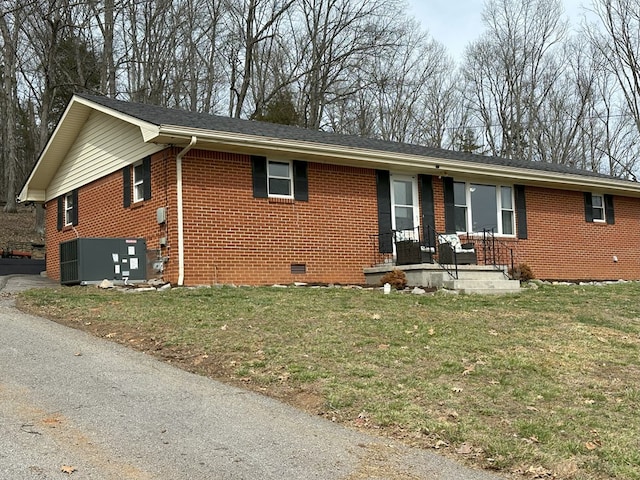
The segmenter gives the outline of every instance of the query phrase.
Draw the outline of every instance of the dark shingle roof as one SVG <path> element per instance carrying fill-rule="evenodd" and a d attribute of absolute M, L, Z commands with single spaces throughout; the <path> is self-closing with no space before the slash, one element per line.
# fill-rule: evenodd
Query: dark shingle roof
<path fill-rule="evenodd" d="M 82 94 L 78 96 L 143 121 L 156 125 L 170 125 L 216 131 L 285 139 L 387 152 L 453 160 L 478 164 L 484 164 L 550 172 L 605 178 L 617 178 L 611 176 L 558 164 L 545 163 L 481 155 L 411 144 L 387 141 L 351 135 L 345 135 L 307 129 L 291 126 L 219 116 L 168 108 L 152 105 L 121 101 L 101 96 Z"/>

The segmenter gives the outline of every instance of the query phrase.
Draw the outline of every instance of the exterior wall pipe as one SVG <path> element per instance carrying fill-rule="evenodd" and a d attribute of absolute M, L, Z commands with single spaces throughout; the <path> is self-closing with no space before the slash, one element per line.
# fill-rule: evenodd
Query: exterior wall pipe
<path fill-rule="evenodd" d="M 182 173 L 182 157 L 197 143 L 197 136 L 192 136 L 189 144 L 179 152 L 176 158 L 177 195 L 177 212 L 178 234 L 178 283 L 177 281 L 178 286 L 182 286 L 184 283 L 184 230 L 183 207 Z"/>

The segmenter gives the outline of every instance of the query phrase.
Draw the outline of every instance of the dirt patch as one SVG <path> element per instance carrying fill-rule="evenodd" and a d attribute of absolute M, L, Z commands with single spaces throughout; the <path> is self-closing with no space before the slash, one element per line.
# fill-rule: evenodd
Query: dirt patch
<path fill-rule="evenodd" d="M 28 207 L 20 204 L 16 213 L 5 213 L 0 205 L 0 250 L 6 251 L 10 250 L 25 251 L 31 253 L 34 258 L 44 258 L 44 245 L 45 241 L 44 236 L 35 231 L 35 207 Z"/>

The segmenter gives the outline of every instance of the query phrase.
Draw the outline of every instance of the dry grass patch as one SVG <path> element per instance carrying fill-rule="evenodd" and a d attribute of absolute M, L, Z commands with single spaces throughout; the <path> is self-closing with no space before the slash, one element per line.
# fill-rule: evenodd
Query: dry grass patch
<path fill-rule="evenodd" d="M 545 286 L 508 297 L 383 295 L 378 290 L 291 288 L 245 288 L 175 289 L 165 293 L 129 294 L 78 287 L 31 291 L 21 295 L 21 307 L 159 356 L 190 370 L 280 398 L 307 410 L 339 422 L 399 438 L 412 445 L 435 449 L 475 465 L 526 478 L 589 479 L 640 479 L 640 421 L 636 415 L 640 401 L 639 368 L 640 348 L 640 283 L 605 286 Z"/>

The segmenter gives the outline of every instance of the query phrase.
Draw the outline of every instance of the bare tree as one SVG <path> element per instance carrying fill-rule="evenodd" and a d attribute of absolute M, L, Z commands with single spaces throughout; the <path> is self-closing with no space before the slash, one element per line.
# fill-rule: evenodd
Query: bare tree
<path fill-rule="evenodd" d="M 536 114 L 549 94 L 549 89 L 559 74 L 560 62 L 554 62 L 555 48 L 564 37 L 567 22 L 562 21 L 562 9 L 559 0 L 487 0 L 482 17 L 487 28 L 483 36 L 468 48 L 466 53 L 465 76 L 469 98 L 473 99 L 478 117 L 484 125 L 486 139 L 493 155 L 533 159 L 534 150 L 531 143 Z"/>
<path fill-rule="evenodd" d="M 607 62 L 610 72 L 616 78 L 630 114 L 640 135 L 640 0 L 593 0 L 594 11 L 599 18 L 602 30 L 592 27 L 588 31 L 593 42 L 602 53 Z"/>
<path fill-rule="evenodd" d="M 231 24 L 230 30 L 235 33 L 231 39 L 236 41 L 229 45 L 230 75 L 230 84 L 231 92 L 229 102 L 229 116 L 241 117 L 245 104 L 253 79 L 253 75 L 257 54 L 256 54 L 258 46 L 278 34 L 279 23 L 282 18 L 289 10 L 296 0 L 286 0 L 282 2 L 278 0 L 227 0 L 227 7 Z"/>
<path fill-rule="evenodd" d="M 397 0 L 300 0 L 304 33 L 299 40 L 299 49 L 305 61 L 304 74 L 301 87 L 302 101 L 301 109 L 305 115 L 305 126 L 314 129 L 320 128 L 327 104 L 346 96 L 352 95 L 361 86 L 357 72 L 363 65 L 363 59 L 377 55 L 384 55 L 385 49 L 395 41 L 393 15 L 399 13 Z"/>
<path fill-rule="evenodd" d="M 374 57 L 371 62 L 371 81 L 372 101 L 377 111 L 377 124 L 380 138 L 389 140 L 424 144 L 441 148 L 443 144 L 449 115 L 451 111 L 455 89 L 453 78 L 455 66 L 442 45 L 432 40 L 426 32 L 421 32 L 416 23 L 408 22 L 398 32 L 397 44 L 389 47 L 386 54 Z"/>

